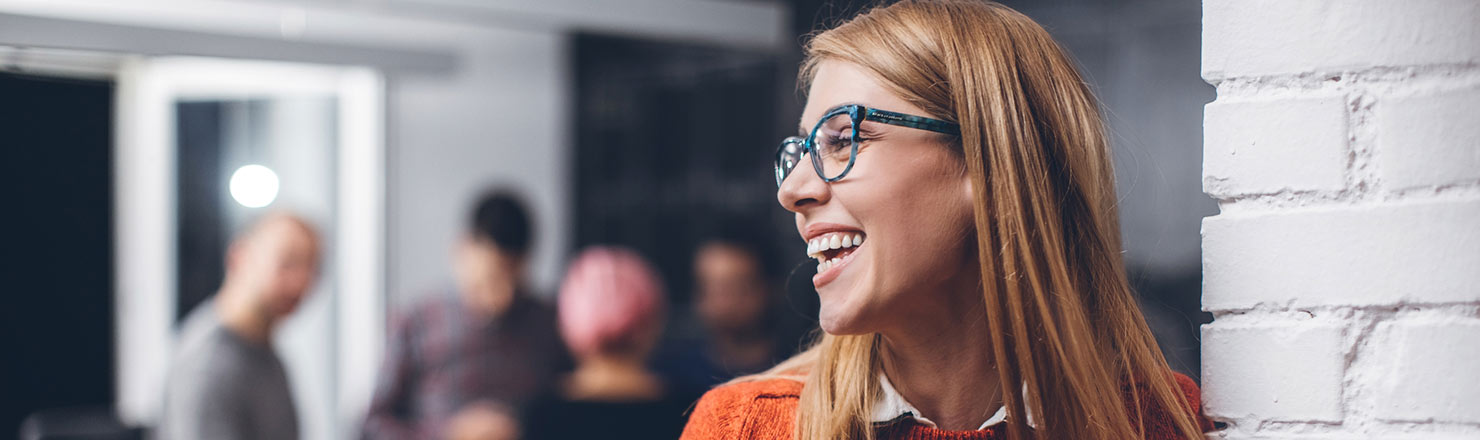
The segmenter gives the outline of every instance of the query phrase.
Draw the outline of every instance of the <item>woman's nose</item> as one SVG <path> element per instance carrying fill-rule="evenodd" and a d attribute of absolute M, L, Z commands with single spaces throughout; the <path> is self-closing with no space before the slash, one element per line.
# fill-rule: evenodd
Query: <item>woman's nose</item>
<path fill-rule="evenodd" d="M 786 209 L 793 212 L 799 212 L 807 206 L 825 202 L 830 195 L 829 185 L 821 179 L 808 160 L 798 166 L 782 181 L 777 193 L 778 202 Z M 803 159 L 811 159 L 808 155 Z"/>

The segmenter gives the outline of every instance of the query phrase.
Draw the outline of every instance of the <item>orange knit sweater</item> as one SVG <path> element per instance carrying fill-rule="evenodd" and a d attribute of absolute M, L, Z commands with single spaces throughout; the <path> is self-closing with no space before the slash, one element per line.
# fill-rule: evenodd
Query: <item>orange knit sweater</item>
<path fill-rule="evenodd" d="M 772 379 L 726 385 L 711 390 L 703 396 L 697 405 L 680 440 L 729 440 L 752 439 L 776 440 L 792 438 L 798 402 L 802 384 L 794 380 Z M 906 419 L 876 428 L 879 439 L 924 440 L 1001 440 L 1006 438 L 1006 425 L 999 424 L 980 431 L 952 431 L 933 428 Z M 1147 440 L 1181 440 L 1167 412 L 1147 405 L 1143 413 Z M 1187 409 L 1196 415 L 1204 431 L 1212 430 L 1212 424 L 1202 414 L 1199 387 L 1189 378 L 1177 373 L 1176 378 L 1192 407 Z M 1127 405 L 1132 405 L 1128 394 Z"/>

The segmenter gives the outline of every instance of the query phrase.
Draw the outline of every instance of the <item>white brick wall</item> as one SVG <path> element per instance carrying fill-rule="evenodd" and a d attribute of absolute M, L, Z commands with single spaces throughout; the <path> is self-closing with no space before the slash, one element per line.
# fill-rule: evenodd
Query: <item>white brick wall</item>
<path fill-rule="evenodd" d="M 1376 148 L 1381 152 L 1377 156 L 1379 176 L 1384 182 L 1395 188 L 1406 188 L 1480 181 L 1480 88 L 1473 87 L 1454 91 L 1444 90 L 1417 96 L 1400 96 L 1384 97 L 1375 107 L 1375 116 L 1378 127 Z M 1480 29 L 1480 21 L 1474 24 Z"/>
<path fill-rule="evenodd" d="M 1203 225 L 1204 275 L 1204 308 L 1213 311 L 1263 308 L 1367 306 L 1480 302 L 1480 212 L 1480 198 L 1460 201 L 1409 201 L 1294 209 L 1275 209 L 1265 212 L 1220 215 L 1206 219 Z"/>
<path fill-rule="evenodd" d="M 1250 325 L 1232 325 L 1225 323 L 1203 329 L 1203 344 L 1220 348 L 1205 353 L 1203 363 L 1221 365 L 1216 369 L 1209 369 L 1203 376 L 1207 415 L 1223 419 L 1252 420 L 1340 422 L 1343 416 L 1341 375 L 1330 373 L 1344 369 L 1346 351 L 1341 346 L 1345 327 L 1339 322 L 1312 323 L 1293 320 L 1255 322 Z"/>
<path fill-rule="evenodd" d="M 1480 358 L 1480 318 L 1448 320 L 1427 319 L 1380 323 L 1373 337 L 1374 368 L 1391 373 L 1385 378 L 1374 378 L 1373 392 L 1380 420 L 1424 422 L 1431 420 L 1464 423 L 1480 420 L 1480 405 L 1476 405 L 1476 396 L 1480 396 L 1480 374 L 1474 367 L 1475 360 Z"/>
<path fill-rule="evenodd" d="M 1204 0 L 1203 75 L 1218 88 L 1218 98 L 1205 109 L 1204 191 L 1218 200 L 1221 212 L 1203 223 L 1204 306 L 1216 319 L 1203 328 L 1203 388 L 1207 414 L 1227 426 L 1215 439 L 1480 439 L 1480 0 Z"/>
<path fill-rule="evenodd" d="M 1204 191 L 1215 196 L 1245 193 L 1269 193 L 1287 190 L 1339 190 L 1345 186 L 1347 166 L 1344 160 L 1348 153 L 1346 100 L 1341 95 L 1283 100 L 1236 101 L 1222 100 L 1206 106 L 1204 129 Z"/>
<path fill-rule="evenodd" d="M 1470 0 L 1204 0 L 1203 72 L 1206 78 L 1218 78 L 1366 69 L 1374 67 L 1480 63 L 1480 25 L 1480 2 Z"/>

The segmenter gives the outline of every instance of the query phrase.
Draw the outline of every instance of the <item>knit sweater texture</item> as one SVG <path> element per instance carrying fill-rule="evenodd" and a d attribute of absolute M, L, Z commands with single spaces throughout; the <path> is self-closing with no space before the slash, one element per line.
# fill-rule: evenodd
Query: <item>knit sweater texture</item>
<path fill-rule="evenodd" d="M 680 440 L 729 440 L 752 439 L 776 440 L 792 439 L 802 382 L 781 378 L 723 385 L 706 393 L 698 403 Z M 957 431 L 932 428 L 906 418 L 900 421 L 876 427 L 877 438 L 907 440 L 1003 440 L 1007 438 L 1006 424 L 999 424 L 977 431 Z M 1171 414 L 1158 406 L 1154 407 L 1143 397 L 1143 421 L 1146 431 L 1145 440 L 1182 440 L 1171 419 Z M 1191 407 L 1184 409 L 1194 414 L 1203 431 L 1210 431 L 1214 426 L 1203 416 L 1199 389 L 1193 380 L 1177 373 L 1175 378 Z M 1132 409 L 1131 386 L 1124 389 L 1127 409 Z"/>

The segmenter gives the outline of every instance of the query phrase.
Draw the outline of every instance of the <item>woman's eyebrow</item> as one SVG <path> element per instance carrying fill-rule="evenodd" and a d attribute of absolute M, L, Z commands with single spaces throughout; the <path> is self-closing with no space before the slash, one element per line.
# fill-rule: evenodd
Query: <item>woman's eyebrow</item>
<path fill-rule="evenodd" d="M 823 115 L 828 114 L 850 105 L 858 105 L 868 107 L 868 106 L 858 102 L 852 101 L 848 101 L 833 106 L 822 112 Z M 806 126 L 806 122 L 800 122 L 798 126 L 798 132 L 800 136 L 806 136 L 810 133 Z"/>
<path fill-rule="evenodd" d="M 867 107 L 867 106 L 862 104 L 858 102 L 851 101 L 847 101 L 836 105 L 830 108 L 823 113 L 825 114 L 830 113 L 838 110 L 844 107 L 852 105 L 857 105 Z"/>

